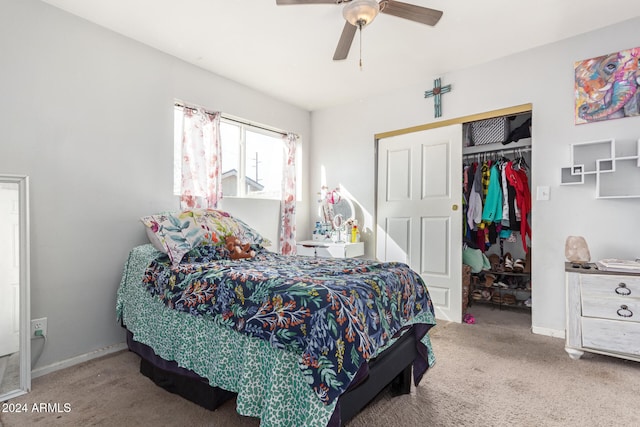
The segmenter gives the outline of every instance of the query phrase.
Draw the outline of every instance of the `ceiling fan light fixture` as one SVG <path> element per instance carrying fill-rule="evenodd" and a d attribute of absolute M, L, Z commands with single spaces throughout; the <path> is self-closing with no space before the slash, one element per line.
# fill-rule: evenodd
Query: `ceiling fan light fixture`
<path fill-rule="evenodd" d="M 350 24 L 360 28 L 362 28 L 372 22 L 379 12 L 379 6 L 376 0 L 353 0 L 345 5 L 343 9 L 343 16 Z"/>

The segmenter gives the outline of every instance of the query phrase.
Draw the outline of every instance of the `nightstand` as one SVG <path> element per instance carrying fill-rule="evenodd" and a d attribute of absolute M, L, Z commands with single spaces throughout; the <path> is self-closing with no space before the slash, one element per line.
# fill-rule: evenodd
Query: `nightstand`
<path fill-rule="evenodd" d="M 364 255 L 364 243 L 362 242 L 353 243 L 325 241 L 307 240 L 296 242 L 297 255 L 317 257 L 342 258 L 348 258 L 362 256 Z"/>

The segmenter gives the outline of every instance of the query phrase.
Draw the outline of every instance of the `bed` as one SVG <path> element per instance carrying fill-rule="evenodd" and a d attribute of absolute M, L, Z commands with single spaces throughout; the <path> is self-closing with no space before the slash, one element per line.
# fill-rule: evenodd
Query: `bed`
<path fill-rule="evenodd" d="M 427 289 L 417 273 L 402 263 L 384 263 L 361 259 L 325 259 L 278 255 L 261 247 L 259 233 L 224 212 L 208 213 L 181 213 L 172 219 L 164 215 L 145 222 L 148 228 L 160 233 L 157 243 L 133 247 L 126 263 L 117 297 L 117 314 L 127 331 L 129 348 L 141 356 L 141 372 L 160 385 L 210 409 L 235 396 L 238 414 L 260 418 L 260 426 L 341 426 L 390 383 L 396 393 L 408 393 L 411 373 L 416 385 L 435 360 L 427 332 L 435 323 L 432 306 Z M 221 236 L 230 232 L 250 241 L 256 253 L 251 259 L 231 260 L 226 248 L 220 245 Z M 179 229 L 180 236 L 172 238 L 181 245 L 182 256 L 159 250 L 170 248 L 169 237 L 161 235 L 163 229 Z M 205 230 L 206 239 L 192 238 L 198 228 Z"/>

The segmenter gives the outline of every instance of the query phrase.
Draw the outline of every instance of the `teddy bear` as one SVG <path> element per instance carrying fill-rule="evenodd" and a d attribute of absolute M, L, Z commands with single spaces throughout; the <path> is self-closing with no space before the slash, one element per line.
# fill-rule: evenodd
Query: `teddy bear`
<path fill-rule="evenodd" d="M 250 244 L 248 243 L 242 244 L 236 236 L 230 235 L 225 238 L 225 247 L 229 250 L 231 259 L 234 260 L 240 259 L 251 258 L 255 256 L 255 251 L 251 249 Z"/>

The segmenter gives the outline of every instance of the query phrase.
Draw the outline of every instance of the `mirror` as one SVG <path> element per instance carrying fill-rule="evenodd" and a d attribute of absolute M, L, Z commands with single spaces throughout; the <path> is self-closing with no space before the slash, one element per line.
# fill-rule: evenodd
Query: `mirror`
<path fill-rule="evenodd" d="M 0 402 L 21 395 L 31 390 L 30 326 L 29 279 L 29 227 L 28 196 L 28 177 L 16 175 L 0 175 Z"/>
<path fill-rule="evenodd" d="M 333 191 L 330 200 L 330 204 L 332 201 L 332 210 L 333 216 L 341 215 L 344 222 L 354 219 L 355 213 L 353 203 L 349 199 L 345 197 L 337 191 Z"/>

